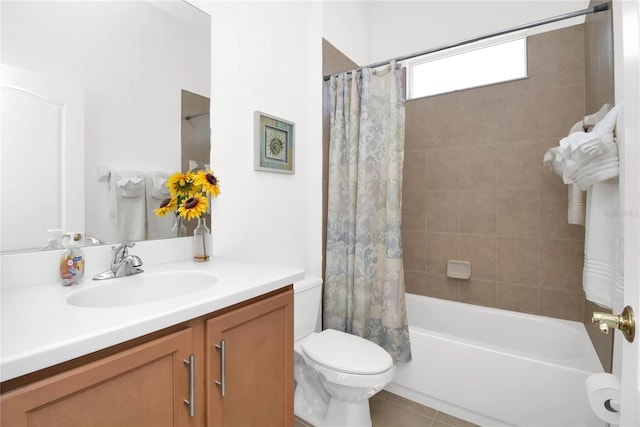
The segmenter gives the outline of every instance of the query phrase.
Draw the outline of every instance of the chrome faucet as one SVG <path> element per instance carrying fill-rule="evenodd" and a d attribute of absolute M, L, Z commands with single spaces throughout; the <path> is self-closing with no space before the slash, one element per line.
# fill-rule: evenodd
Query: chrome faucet
<path fill-rule="evenodd" d="M 112 246 L 112 259 L 110 269 L 93 277 L 93 280 L 101 280 L 127 276 L 137 274 L 144 271 L 138 267 L 143 266 L 143 263 L 139 256 L 129 254 L 127 249 L 134 247 L 136 243 L 130 242 L 125 242 L 117 246 Z"/>

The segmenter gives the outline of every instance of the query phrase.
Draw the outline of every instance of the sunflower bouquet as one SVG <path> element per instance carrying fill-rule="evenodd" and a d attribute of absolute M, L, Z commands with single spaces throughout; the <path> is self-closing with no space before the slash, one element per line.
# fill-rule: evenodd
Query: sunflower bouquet
<path fill-rule="evenodd" d="M 190 171 L 185 173 L 177 172 L 168 178 L 166 185 L 170 192 L 170 197 L 163 200 L 158 208 L 153 211 L 155 215 L 161 217 L 171 212 L 175 214 L 178 233 L 180 229 L 182 220 L 198 219 L 207 211 L 209 203 L 207 196 L 214 198 L 221 194 L 217 179 L 211 169 L 206 170 Z M 194 231 L 194 237 L 203 237 L 194 239 L 194 261 L 208 261 L 210 252 L 207 248 L 208 244 L 206 236 L 209 232 L 206 224 L 199 221 L 198 227 Z"/>
<path fill-rule="evenodd" d="M 216 198 L 220 193 L 220 188 L 218 184 L 218 180 L 210 169 L 193 172 L 177 172 L 170 176 L 166 185 L 169 190 L 170 197 L 168 197 L 161 202 L 159 207 L 152 212 L 157 216 L 164 216 L 171 212 L 187 220 L 198 218 L 205 212 L 210 205 L 206 195 L 211 195 L 211 198 Z"/>
<path fill-rule="evenodd" d="M 208 203 L 207 194 L 213 198 L 217 197 L 220 193 L 219 183 L 212 170 L 208 169 L 195 172 L 176 172 L 168 178 L 166 185 L 170 192 L 170 197 L 163 200 L 158 208 L 153 211 L 155 215 L 161 217 L 166 215 L 172 212 L 186 220 L 198 218 L 208 210 Z"/>

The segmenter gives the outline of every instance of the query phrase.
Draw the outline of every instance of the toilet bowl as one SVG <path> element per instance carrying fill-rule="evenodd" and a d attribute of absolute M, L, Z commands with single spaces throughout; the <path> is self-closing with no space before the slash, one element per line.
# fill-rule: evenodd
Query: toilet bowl
<path fill-rule="evenodd" d="M 386 386 L 393 378 L 394 368 L 391 356 L 379 346 L 365 339 L 339 331 L 329 329 L 318 333 L 321 298 L 321 278 L 308 277 L 304 280 L 294 284 L 294 347 L 295 353 L 294 376 L 296 383 L 294 398 L 294 412 L 298 417 L 315 426 L 372 426 L 369 408 L 369 398 Z"/>

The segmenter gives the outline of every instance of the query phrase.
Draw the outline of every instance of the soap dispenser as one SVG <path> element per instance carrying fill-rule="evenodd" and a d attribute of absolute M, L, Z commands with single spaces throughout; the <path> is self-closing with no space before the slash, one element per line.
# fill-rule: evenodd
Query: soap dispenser
<path fill-rule="evenodd" d="M 61 256 L 59 269 L 60 277 L 63 286 L 70 286 L 80 284 L 82 280 L 84 272 L 85 264 L 82 251 L 79 246 L 83 239 L 81 233 L 67 233 L 62 236 L 61 241 L 62 246 L 65 248 Z"/>

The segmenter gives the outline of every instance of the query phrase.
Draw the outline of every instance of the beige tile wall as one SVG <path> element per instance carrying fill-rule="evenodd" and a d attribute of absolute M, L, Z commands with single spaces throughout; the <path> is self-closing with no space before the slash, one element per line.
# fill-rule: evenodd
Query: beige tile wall
<path fill-rule="evenodd" d="M 210 126 L 209 116 L 202 116 L 189 120 L 183 119 L 188 115 L 197 114 L 210 111 L 210 98 L 182 89 L 181 94 L 181 170 L 185 171 L 189 170 L 189 160 L 197 161 L 201 167 L 210 163 L 210 151 L 211 147 L 210 138 Z M 197 225 L 197 221 L 185 221 L 187 231 L 187 235 L 192 235 Z M 201 217 L 205 218 L 208 227 L 212 226 L 210 213 L 206 213 Z"/>
<path fill-rule="evenodd" d="M 613 44 L 612 13 L 610 4 L 609 11 L 586 15 L 584 24 L 585 38 L 585 106 L 588 113 L 596 111 L 606 102 L 613 106 L 614 95 Z M 594 311 L 607 311 L 586 300 L 584 322 L 595 349 L 605 369 L 610 373 L 612 366 L 613 334 L 606 335 L 599 332 L 591 323 L 591 316 Z M 599 0 L 591 0 L 589 7 L 595 6 Z"/>
<path fill-rule="evenodd" d="M 407 292 L 572 320 L 582 321 L 586 309 L 582 290 L 582 263 L 584 227 L 567 224 L 567 189 L 561 179 L 542 165 L 542 154 L 568 132 L 569 128 L 585 114 L 585 73 L 584 28 L 580 25 L 532 36 L 528 41 L 528 79 L 414 100 L 406 102 L 406 131 L 403 206 L 403 237 Z M 458 280 L 445 277 L 447 259 L 466 260 L 472 263 L 472 280 Z"/>

